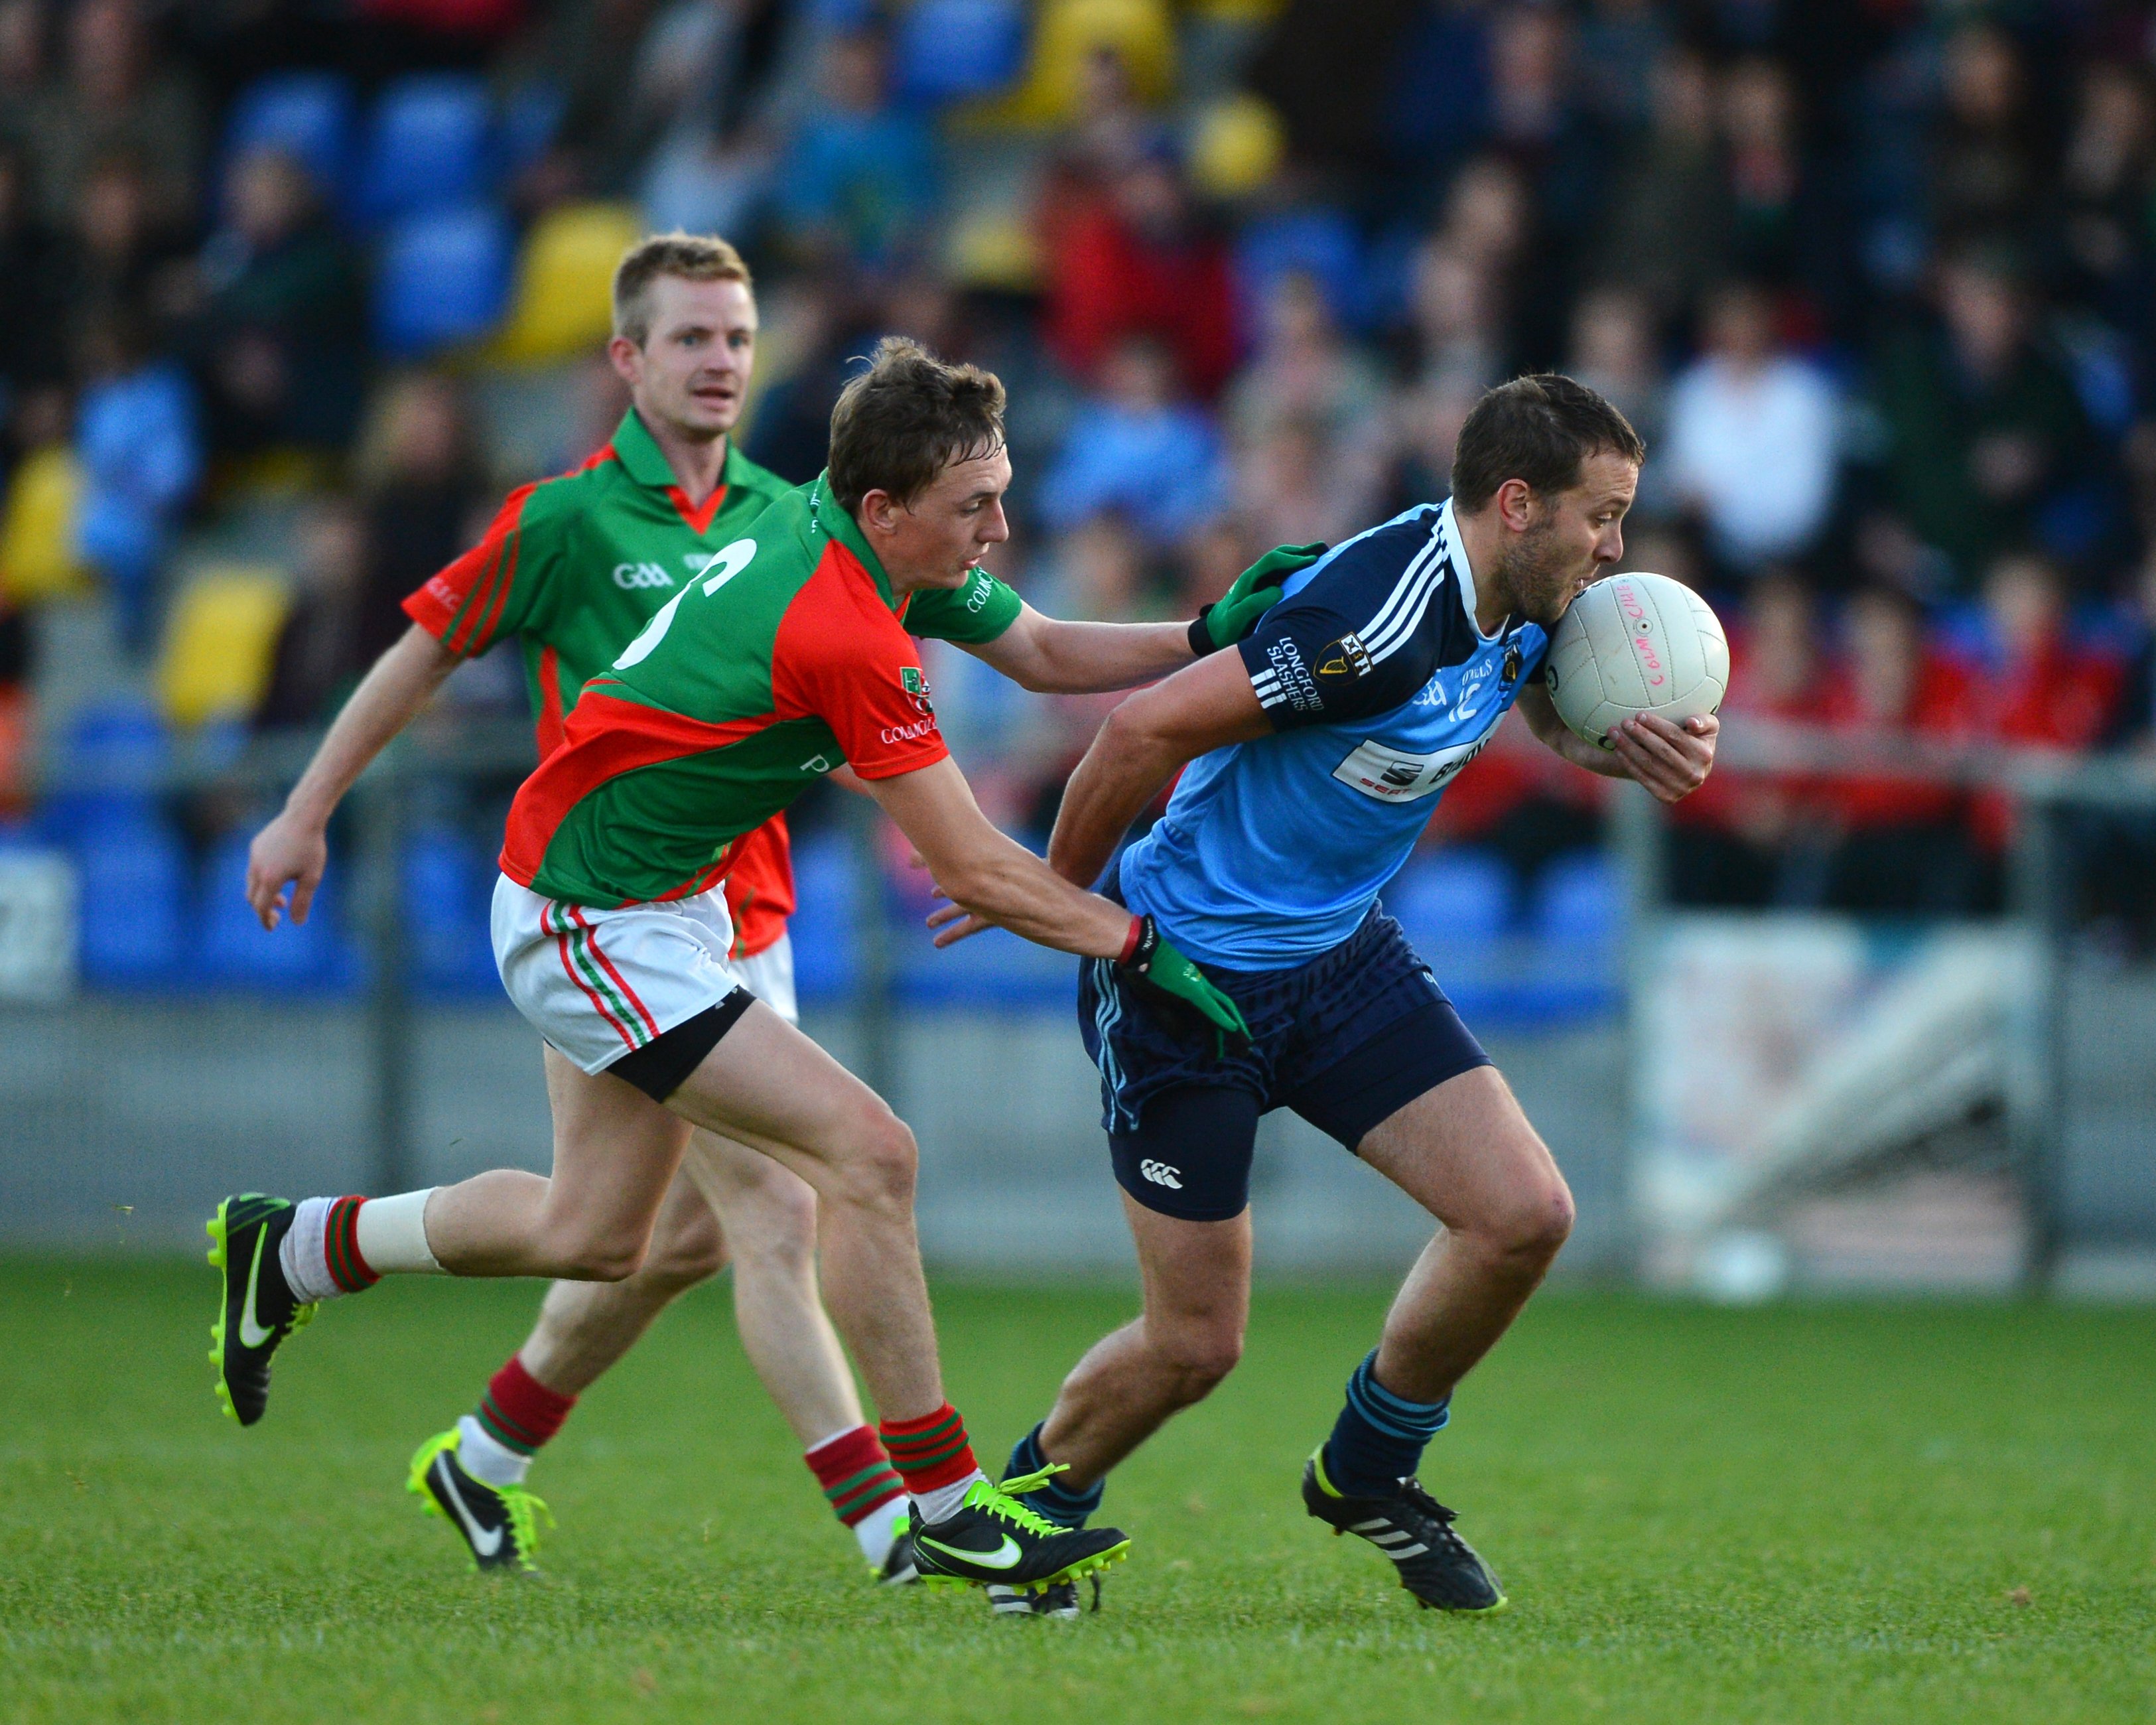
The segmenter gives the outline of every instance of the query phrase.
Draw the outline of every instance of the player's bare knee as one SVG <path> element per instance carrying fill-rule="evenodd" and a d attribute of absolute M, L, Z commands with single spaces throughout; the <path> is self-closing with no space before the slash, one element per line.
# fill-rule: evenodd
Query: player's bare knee
<path fill-rule="evenodd" d="M 644 1265 L 649 1248 L 649 1235 L 622 1229 L 588 1228 L 562 1231 L 550 1242 L 548 1272 L 565 1280 L 616 1284 L 635 1276 Z"/>
<path fill-rule="evenodd" d="M 865 1116 L 849 1146 L 842 1169 L 844 1194 L 855 1202 L 886 1209 L 901 1209 L 910 1214 L 914 1198 L 918 1156 L 916 1142 L 911 1132 L 895 1114 L 886 1109 Z"/>
<path fill-rule="evenodd" d="M 644 1280 L 679 1293 L 715 1276 L 727 1265 L 726 1237 L 708 1214 L 692 1223 L 670 1230 L 664 1239 L 654 1242 L 646 1255 L 639 1274 Z"/>
<path fill-rule="evenodd" d="M 1189 1322 L 1161 1324 L 1148 1321 L 1155 1357 L 1173 1374 L 1178 1394 L 1186 1403 L 1202 1399 L 1234 1370 L 1242 1357 L 1244 1338 L 1240 1325 L 1219 1321 Z"/>
<path fill-rule="evenodd" d="M 1546 1178 L 1534 1181 L 1507 1207 L 1489 1232 L 1490 1243 L 1498 1252 L 1517 1262 L 1544 1266 L 1553 1260 L 1568 1239 L 1575 1219 L 1575 1205 L 1567 1184 L 1553 1169 Z"/>

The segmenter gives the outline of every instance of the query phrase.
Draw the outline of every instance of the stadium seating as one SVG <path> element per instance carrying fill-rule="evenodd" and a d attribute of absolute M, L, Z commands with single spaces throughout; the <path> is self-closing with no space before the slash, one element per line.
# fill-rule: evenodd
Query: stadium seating
<path fill-rule="evenodd" d="M 1246 326 L 1255 327 L 1255 316 L 1281 278 L 1297 272 L 1309 276 L 1317 285 L 1337 323 L 1348 327 L 1360 326 L 1368 314 L 1362 248 L 1353 224 L 1342 212 L 1326 208 L 1312 208 L 1260 218 L 1246 226 L 1239 239 L 1235 256 L 1237 285 L 1244 301 Z"/>
<path fill-rule="evenodd" d="M 992 121 L 1022 126 L 1062 125 L 1078 118 L 1086 59 L 1103 49 L 1121 56 L 1140 100 L 1157 105 L 1170 94 L 1176 77 L 1176 40 L 1168 8 L 1158 0 L 1048 0 L 1039 10 L 1030 64 L 1024 84 L 1011 96 L 993 105 Z"/>
<path fill-rule="evenodd" d="M 844 834 L 824 833 L 796 840 L 793 850 L 798 908 L 790 926 L 794 952 L 797 991 L 803 1003 L 838 1001 L 850 997 L 859 973 L 857 952 L 859 918 L 854 860 L 850 843 Z"/>
<path fill-rule="evenodd" d="M 896 85 L 901 100 L 935 105 L 988 95 L 1009 85 L 1022 69 L 1028 32 L 1025 8 L 1015 0 L 919 0 L 900 17 L 894 43 Z"/>
<path fill-rule="evenodd" d="M 249 833 L 242 829 L 226 837 L 213 850 L 202 872 L 195 945 L 188 961 L 193 980 L 205 986 L 252 993 L 347 994 L 357 991 L 364 978 L 360 953 L 342 929 L 336 875 L 332 874 L 318 890 L 305 924 L 286 921 L 275 931 L 264 931 L 246 901 L 244 891 Z"/>
<path fill-rule="evenodd" d="M 517 262 L 516 284 L 507 322 L 492 351 L 502 362 L 522 365 L 545 364 L 572 357 L 603 343 L 610 331 L 612 276 L 624 251 L 643 231 L 638 213 L 631 205 L 586 202 L 557 208 L 541 217 L 527 237 Z"/>
<path fill-rule="evenodd" d="M 349 192 L 357 104 L 350 80 L 333 72 L 304 71 L 270 74 L 250 85 L 235 100 L 227 125 L 225 148 L 228 161 L 266 146 L 282 150 L 304 164 L 324 197 L 340 206 Z"/>
<path fill-rule="evenodd" d="M 73 596 L 88 590 L 92 578 L 77 549 L 75 538 L 84 479 L 81 465 L 73 451 L 64 445 L 50 445 L 31 451 L 16 465 L 0 509 L 0 603 L 23 608 L 49 598 Z"/>
<path fill-rule="evenodd" d="M 484 83 L 475 76 L 434 73 L 408 75 L 385 87 L 370 116 L 358 172 L 357 203 L 364 218 L 383 223 L 423 212 L 452 209 L 483 196 L 489 191 L 495 167 L 491 110 Z"/>
<path fill-rule="evenodd" d="M 375 288 L 374 318 L 377 340 L 389 355 L 409 359 L 482 338 L 499 322 L 506 300 L 511 267 L 511 240 L 506 218 L 497 209 L 480 205 L 408 217 L 391 230 L 383 244 Z"/>
<path fill-rule="evenodd" d="M 1480 944 L 1504 934 L 1512 921 L 1514 891 L 1512 876 L 1502 860 L 1490 853 L 1466 848 L 1453 848 L 1414 856 L 1383 891 L 1383 906 L 1400 922 L 1419 949 Z"/>
<path fill-rule="evenodd" d="M 167 621 L 155 678 L 159 703 L 167 719 L 175 726 L 191 729 L 214 718 L 244 716 L 253 711 L 267 685 L 277 638 L 290 607 L 288 591 L 277 572 L 266 567 L 234 564 L 199 571 L 176 598 Z"/>
<path fill-rule="evenodd" d="M 1548 942 L 1591 947 L 1613 947 L 1621 940 L 1626 922 L 1626 886 L 1615 859 L 1605 851 L 1587 850 L 1558 857 L 1543 870 L 1531 916 L 1532 930 Z"/>
<path fill-rule="evenodd" d="M 493 999 L 501 992 L 488 925 L 488 896 L 495 871 L 490 856 L 465 833 L 446 827 L 429 825 L 413 835 L 401 864 L 405 932 L 412 973 L 420 993 L 432 998 Z"/>
<path fill-rule="evenodd" d="M 167 820 L 146 808 L 138 811 L 104 814 L 85 823 L 71 848 L 79 872 L 80 915 L 80 973 L 85 982 L 93 987 L 125 989 L 184 984 L 188 979 L 187 861 L 181 841 Z"/>
<path fill-rule="evenodd" d="M 157 788 L 171 760 L 170 736 L 163 721 L 147 703 L 128 696 L 116 696 L 83 708 L 62 730 L 59 755 L 61 765 L 41 810 L 41 824 L 54 838 L 67 839 L 97 825 L 116 828 L 143 825 L 157 819 Z"/>

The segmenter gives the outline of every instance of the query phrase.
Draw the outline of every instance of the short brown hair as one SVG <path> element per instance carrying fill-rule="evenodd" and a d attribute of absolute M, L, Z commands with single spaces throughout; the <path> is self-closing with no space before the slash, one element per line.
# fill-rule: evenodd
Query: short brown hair
<path fill-rule="evenodd" d="M 1583 463 L 1593 454 L 1614 452 L 1637 466 L 1646 458 L 1644 443 L 1620 411 L 1595 391 L 1563 374 L 1544 373 L 1519 377 L 1486 391 L 1471 410 L 1458 436 L 1451 475 L 1455 508 L 1471 511 L 1485 506 L 1505 482 L 1517 478 L 1539 495 L 1561 491 L 1578 484 Z"/>
<path fill-rule="evenodd" d="M 879 343 L 865 370 L 848 382 L 834 408 L 830 424 L 829 465 L 832 496 L 850 513 L 870 490 L 882 490 L 903 505 L 920 495 L 950 464 L 989 455 L 1004 446 L 1004 388 L 996 376 L 969 364 L 947 364 L 910 338 L 886 336 Z"/>
<path fill-rule="evenodd" d="M 649 288 L 659 278 L 674 277 L 693 281 L 734 280 L 752 288 L 750 270 L 737 250 L 727 240 L 711 235 L 692 235 L 680 230 L 645 237 L 625 252 L 616 270 L 613 284 L 613 332 L 642 347 L 649 335 Z"/>

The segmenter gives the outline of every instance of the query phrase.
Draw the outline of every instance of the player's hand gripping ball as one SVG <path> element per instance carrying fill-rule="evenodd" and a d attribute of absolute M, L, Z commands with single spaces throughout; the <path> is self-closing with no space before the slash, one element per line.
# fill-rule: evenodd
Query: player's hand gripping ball
<path fill-rule="evenodd" d="M 1688 718 L 1719 711 L 1729 679 L 1729 653 L 1723 627 L 1705 601 L 1680 582 L 1656 573 L 1625 573 L 1597 580 L 1576 598 L 1553 631 L 1544 671 L 1546 688 L 1560 717 L 1580 737 L 1608 750 L 1611 729 L 1637 714 L 1653 713 L 1679 726 Z"/>

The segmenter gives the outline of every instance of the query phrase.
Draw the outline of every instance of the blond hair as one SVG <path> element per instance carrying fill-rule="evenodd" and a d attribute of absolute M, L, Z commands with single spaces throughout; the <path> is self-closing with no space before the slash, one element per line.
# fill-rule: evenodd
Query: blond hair
<path fill-rule="evenodd" d="M 752 288 L 751 272 L 733 244 L 715 235 L 694 235 L 678 230 L 646 237 L 628 249 L 617 268 L 613 285 L 613 333 L 642 347 L 649 336 L 649 290 L 662 276 L 695 281 L 734 280 Z"/>

